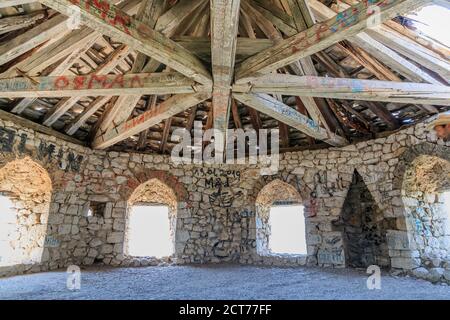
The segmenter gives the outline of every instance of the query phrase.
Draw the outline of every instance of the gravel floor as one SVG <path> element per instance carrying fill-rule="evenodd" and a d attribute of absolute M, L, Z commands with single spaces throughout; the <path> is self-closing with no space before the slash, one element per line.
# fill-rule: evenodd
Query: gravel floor
<path fill-rule="evenodd" d="M 367 275 L 362 271 L 343 269 L 295 268 L 275 268 L 225 265 L 223 266 L 186 266 L 110 269 L 91 268 L 82 271 L 81 290 L 74 292 L 66 288 L 67 274 L 62 271 L 13 277 L 0 280 L 0 299 L 86 299 L 90 300 L 107 299 L 200 299 L 266 299 L 270 300 L 289 299 L 450 299 L 450 286 L 442 285 L 434 285 L 425 281 L 404 277 L 382 276 L 382 290 L 368 290 L 366 286 Z"/>

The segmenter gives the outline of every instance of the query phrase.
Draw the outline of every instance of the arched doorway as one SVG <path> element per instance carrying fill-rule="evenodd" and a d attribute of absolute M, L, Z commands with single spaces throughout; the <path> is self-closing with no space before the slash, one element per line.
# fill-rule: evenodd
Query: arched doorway
<path fill-rule="evenodd" d="M 52 189 L 52 182 L 47 171 L 42 167 L 28 157 L 19 160 L 15 160 L 8 163 L 0 169 L 0 262 L 0 266 L 9 266 L 21 264 L 33 264 L 42 262 L 43 258 L 49 211 Z"/>
<path fill-rule="evenodd" d="M 333 221 L 333 230 L 342 232 L 343 241 L 346 265 L 349 267 L 360 268 L 366 268 L 372 265 L 376 265 L 380 267 L 390 267 L 390 261 L 388 244 L 387 239 L 387 230 L 391 229 L 395 227 L 395 220 L 384 217 L 384 213 L 380 208 L 369 190 L 362 176 L 355 169 L 353 177 L 338 220 Z"/>
<path fill-rule="evenodd" d="M 307 255 L 305 221 L 304 210 L 301 197 L 298 191 L 291 185 L 280 180 L 274 180 L 262 188 L 256 199 L 256 245 L 258 255 L 264 256 L 268 256 L 276 254 L 293 255 Z"/>
<path fill-rule="evenodd" d="M 127 224 L 125 236 L 125 254 L 130 257 L 147 257 L 164 258 L 174 255 L 175 251 L 175 237 L 177 214 L 177 199 L 173 190 L 157 178 L 153 178 L 137 187 L 128 200 L 127 220 Z"/>

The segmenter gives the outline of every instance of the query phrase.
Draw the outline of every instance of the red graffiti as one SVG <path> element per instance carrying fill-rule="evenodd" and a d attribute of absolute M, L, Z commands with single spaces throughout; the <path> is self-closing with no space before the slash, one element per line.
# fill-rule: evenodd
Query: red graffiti
<path fill-rule="evenodd" d="M 75 90 L 98 89 L 128 88 L 141 88 L 145 86 L 144 80 L 149 75 L 140 76 L 142 75 L 124 76 L 123 74 L 113 75 L 101 75 L 91 74 L 93 75 L 68 77 L 69 76 L 62 76 L 58 77 L 46 84 L 46 89 L 55 90 Z"/>
<path fill-rule="evenodd" d="M 84 2 L 85 10 L 94 15 L 95 15 L 114 27 L 118 28 L 128 34 L 132 34 L 129 29 L 132 25 L 132 21 L 131 17 L 105 0 L 70 0 L 71 3 L 80 7 L 81 8 Z"/>
<path fill-rule="evenodd" d="M 63 89 L 67 88 L 68 85 L 69 87 L 69 81 L 66 77 L 62 76 L 60 77 L 59 77 L 55 80 L 55 84 L 54 85 L 56 89 Z"/>

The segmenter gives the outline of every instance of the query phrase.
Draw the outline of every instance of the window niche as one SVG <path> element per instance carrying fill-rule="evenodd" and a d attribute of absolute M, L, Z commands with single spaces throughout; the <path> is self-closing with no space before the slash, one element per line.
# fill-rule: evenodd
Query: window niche
<path fill-rule="evenodd" d="M 268 184 L 260 191 L 256 200 L 256 236 L 257 254 L 261 256 L 285 255 L 290 256 L 306 255 L 307 251 L 304 210 L 300 195 L 294 187 L 280 180 L 275 180 Z"/>

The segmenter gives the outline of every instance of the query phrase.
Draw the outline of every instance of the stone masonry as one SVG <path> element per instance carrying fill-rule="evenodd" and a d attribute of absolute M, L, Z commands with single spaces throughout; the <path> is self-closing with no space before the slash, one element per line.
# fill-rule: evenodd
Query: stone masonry
<path fill-rule="evenodd" d="M 114 266 L 138 266 L 174 263 L 178 264 L 235 262 L 246 264 L 295 266 L 300 265 L 316 265 L 326 267 L 343 267 L 347 265 L 343 230 L 336 229 L 335 224 L 341 219 L 347 194 L 354 178 L 355 169 L 360 176 L 381 215 L 377 219 L 389 229 L 383 231 L 387 245 L 386 264 L 393 268 L 435 281 L 450 281 L 449 229 L 438 227 L 445 223 L 445 212 L 429 208 L 440 204 L 439 197 L 428 196 L 448 187 L 449 176 L 441 175 L 443 182 L 431 192 L 413 190 L 407 186 L 413 170 L 428 157 L 439 160 L 444 169 L 450 160 L 450 144 L 440 141 L 421 124 L 397 132 L 389 136 L 340 148 L 287 153 L 280 156 L 280 167 L 278 173 L 268 176 L 261 176 L 257 165 L 174 165 L 168 156 L 96 151 L 42 134 L 0 119 L 0 192 L 11 195 L 10 177 L 16 172 L 10 168 L 37 166 L 43 169 L 38 172 L 43 181 L 47 181 L 48 198 L 31 194 L 39 205 L 27 207 L 28 215 L 34 218 L 47 214 L 49 218 L 38 222 L 46 231 L 44 240 L 39 240 L 39 236 L 21 234 L 25 246 L 42 248 L 42 255 L 38 261 L 25 261 L 20 264 L 0 268 L 0 276 L 52 270 L 70 265 L 90 265 L 96 263 Z M 134 258 L 126 255 L 127 210 L 133 203 L 148 199 L 169 205 L 175 252 L 174 256 L 161 261 L 154 258 Z M 308 255 L 304 256 L 286 256 L 264 253 L 264 228 L 265 211 L 274 201 L 294 200 L 305 206 Z M 427 228 L 417 228 L 412 217 L 419 217 L 423 211 L 432 218 L 427 223 L 437 227 L 428 238 Z M 18 210 L 17 222 L 20 229 L 27 227 L 22 210 Z M 101 209 L 93 215 L 87 216 L 93 205 Z M 268 192 L 267 185 L 276 186 L 277 192 Z M 33 199 L 19 199 L 23 204 Z"/>

